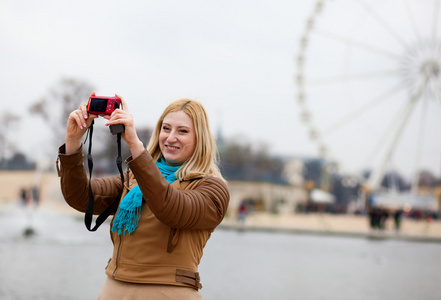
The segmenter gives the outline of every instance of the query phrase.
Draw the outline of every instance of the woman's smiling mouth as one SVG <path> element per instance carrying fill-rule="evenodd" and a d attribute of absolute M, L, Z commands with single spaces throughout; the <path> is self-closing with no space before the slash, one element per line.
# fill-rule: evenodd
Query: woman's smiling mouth
<path fill-rule="evenodd" d="M 165 146 L 167 149 L 173 151 L 181 149 L 180 148 L 176 146 L 166 145 Z"/>

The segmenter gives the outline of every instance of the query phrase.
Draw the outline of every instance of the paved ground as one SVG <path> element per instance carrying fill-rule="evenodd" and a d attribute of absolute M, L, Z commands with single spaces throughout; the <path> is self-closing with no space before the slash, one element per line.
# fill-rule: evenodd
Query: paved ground
<path fill-rule="evenodd" d="M 388 238 L 408 240 L 435 242 L 441 242 L 441 220 L 433 221 L 429 222 L 425 220 L 418 221 L 411 219 L 403 218 L 400 231 L 398 233 L 394 228 L 393 220 L 390 217 L 386 224 L 386 229 L 382 231 L 374 230 L 370 229 L 367 216 L 342 215 L 314 214 L 275 215 L 264 213 L 255 213 L 248 216 L 243 224 L 232 218 L 223 220 L 222 227 L 230 229 L 249 230 L 276 231 L 282 231 L 296 233 L 337 235 L 373 238 Z"/>

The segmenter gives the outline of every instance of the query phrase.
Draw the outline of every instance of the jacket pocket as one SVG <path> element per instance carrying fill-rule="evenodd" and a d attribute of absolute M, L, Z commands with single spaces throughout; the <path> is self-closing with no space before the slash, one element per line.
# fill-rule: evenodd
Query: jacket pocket
<path fill-rule="evenodd" d="M 167 247 L 167 251 L 168 253 L 172 253 L 177 245 L 178 243 L 181 230 L 176 228 L 171 228 L 170 231 L 168 243 Z"/>

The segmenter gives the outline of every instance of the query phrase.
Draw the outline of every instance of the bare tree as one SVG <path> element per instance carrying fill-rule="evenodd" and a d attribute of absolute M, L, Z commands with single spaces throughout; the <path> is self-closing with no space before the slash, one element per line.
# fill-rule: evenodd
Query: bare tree
<path fill-rule="evenodd" d="M 111 134 L 108 128 L 104 128 L 96 127 L 96 135 L 94 132 L 94 139 L 93 143 L 95 150 L 96 156 L 94 153 L 93 155 L 96 159 L 96 168 L 97 172 L 116 173 L 118 172 L 116 165 L 117 149 L 117 143 L 116 136 Z M 152 134 L 152 130 L 150 128 L 146 128 L 142 127 L 137 129 L 137 133 L 140 140 L 146 145 L 147 145 Z M 121 153 L 123 160 L 130 156 L 130 151 L 128 147 L 124 141 L 122 141 L 121 146 L 122 153 Z"/>
<path fill-rule="evenodd" d="M 86 82 L 70 78 L 62 78 L 55 86 L 49 90 L 47 94 L 31 105 L 29 109 L 30 113 L 42 117 L 48 125 L 53 135 L 53 141 L 56 146 L 61 144 L 64 140 L 65 133 L 68 116 L 71 112 L 79 107 L 80 103 L 87 101 L 94 88 Z"/>
<path fill-rule="evenodd" d="M 1 115 L 2 125 L 0 128 L 0 167 L 2 168 L 5 166 L 8 152 L 14 152 L 14 147 L 13 143 L 9 140 L 9 134 L 11 127 L 17 125 L 20 119 L 20 117 L 16 115 L 12 114 L 8 112 L 6 112 Z"/>
<path fill-rule="evenodd" d="M 418 179 L 419 179 L 418 186 L 422 188 L 432 188 L 436 186 L 437 182 L 436 176 L 430 171 L 428 170 L 423 170 L 419 172 Z"/>
<path fill-rule="evenodd" d="M 271 156 L 268 152 L 268 146 L 263 143 L 254 143 L 253 145 L 239 137 L 224 142 L 223 144 L 219 145 L 219 152 L 221 160 L 220 168 L 224 176 L 229 180 L 267 181 L 274 182 L 285 182 L 282 176 L 283 166 L 283 162 L 280 158 Z"/>

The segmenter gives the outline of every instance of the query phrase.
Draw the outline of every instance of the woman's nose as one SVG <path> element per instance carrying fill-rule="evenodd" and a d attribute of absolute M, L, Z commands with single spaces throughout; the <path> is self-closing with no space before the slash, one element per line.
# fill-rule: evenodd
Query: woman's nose
<path fill-rule="evenodd" d="M 176 135 L 174 131 L 171 131 L 167 138 L 168 143 L 169 142 L 173 142 L 177 140 Z"/>

